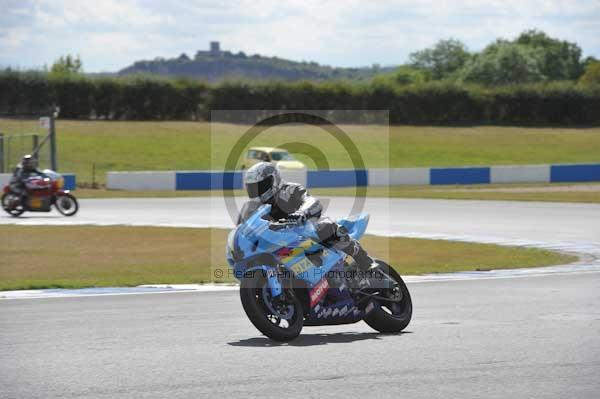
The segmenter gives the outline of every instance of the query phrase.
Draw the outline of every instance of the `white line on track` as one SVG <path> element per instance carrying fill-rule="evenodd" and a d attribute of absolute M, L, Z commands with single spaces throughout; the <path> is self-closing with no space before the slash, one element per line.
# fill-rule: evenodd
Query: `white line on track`
<path fill-rule="evenodd" d="M 76 289 L 48 289 L 0 291 L 0 300 L 56 298 L 81 297 L 116 295 L 162 294 L 171 293 L 210 292 L 237 291 L 240 286 L 233 284 L 151 284 L 134 287 L 107 287 Z M 472 271 L 449 273 L 430 274 L 414 276 L 410 275 L 402 277 L 407 284 L 433 282 L 440 282 L 474 280 L 515 278 L 526 277 L 537 277 L 563 274 L 586 273 L 600 273 L 600 263 L 593 264 L 578 262 L 573 264 L 538 268 L 504 269 L 485 271 Z"/>

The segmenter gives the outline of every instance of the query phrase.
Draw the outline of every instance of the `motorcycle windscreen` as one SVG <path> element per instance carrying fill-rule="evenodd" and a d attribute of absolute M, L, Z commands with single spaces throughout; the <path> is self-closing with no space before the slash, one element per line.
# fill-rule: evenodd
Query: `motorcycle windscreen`
<path fill-rule="evenodd" d="M 273 176 L 270 176 L 265 179 L 259 182 L 255 183 L 247 183 L 246 188 L 249 198 L 255 198 L 260 196 L 266 192 L 272 187 L 273 183 Z"/>

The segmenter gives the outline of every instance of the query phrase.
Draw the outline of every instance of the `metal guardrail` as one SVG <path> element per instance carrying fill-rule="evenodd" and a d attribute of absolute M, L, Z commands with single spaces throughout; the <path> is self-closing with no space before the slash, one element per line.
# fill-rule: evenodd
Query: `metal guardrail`
<path fill-rule="evenodd" d="M 600 181 L 600 163 L 598 164 L 535 165 L 518 165 L 475 167 L 429 168 L 403 168 L 352 170 L 323 170 L 295 171 L 293 176 L 288 176 L 282 171 L 284 179 L 305 184 L 308 188 L 321 187 L 384 186 L 399 185 L 438 185 L 461 184 L 518 183 L 581 182 Z M 241 189 L 243 172 L 239 171 L 226 172 L 220 171 L 145 171 L 141 172 L 107 172 L 107 188 L 127 190 L 203 190 Z"/>

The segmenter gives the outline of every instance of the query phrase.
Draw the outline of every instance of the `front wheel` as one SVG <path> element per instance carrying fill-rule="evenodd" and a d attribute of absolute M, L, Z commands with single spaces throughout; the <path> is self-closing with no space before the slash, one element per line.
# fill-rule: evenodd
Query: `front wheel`
<path fill-rule="evenodd" d="M 254 278 L 247 278 L 242 280 L 240 286 L 240 297 L 244 311 L 254 326 L 262 333 L 273 340 L 283 342 L 290 341 L 298 337 L 302 329 L 304 317 L 301 303 L 290 290 L 284 290 L 285 300 L 278 300 L 278 298 L 272 298 L 265 276 L 257 276 Z"/>
<path fill-rule="evenodd" d="M 67 193 L 56 197 L 55 204 L 56 209 L 64 216 L 72 216 L 76 214 L 79 208 L 77 199 L 72 195 Z"/>
<path fill-rule="evenodd" d="M 392 299 L 396 300 L 396 302 L 390 302 L 382 300 L 378 300 L 374 301 L 374 307 L 365 318 L 364 321 L 371 327 L 379 332 L 388 333 L 396 333 L 400 332 L 407 327 L 411 320 L 412 314 L 412 302 L 410 294 L 406 285 L 402 279 L 399 273 L 387 264 L 378 260 L 382 272 L 388 275 L 395 283 L 394 287 L 381 290 L 380 295 Z"/>
<path fill-rule="evenodd" d="M 25 208 L 19 196 L 11 192 L 9 192 L 2 195 L 1 199 L 2 209 L 9 214 L 14 217 L 18 217 L 25 212 Z"/>

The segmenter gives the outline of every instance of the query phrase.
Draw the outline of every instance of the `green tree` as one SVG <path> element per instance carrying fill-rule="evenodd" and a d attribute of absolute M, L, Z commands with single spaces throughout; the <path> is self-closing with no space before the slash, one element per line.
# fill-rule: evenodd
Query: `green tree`
<path fill-rule="evenodd" d="M 436 43 L 434 47 L 411 53 L 410 56 L 410 63 L 412 67 L 426 71 L 430 74 L 432 78 L 436 80 L 448 77 L 463 67 L 463 66 L 471 56 L 463 43 L 454 39 L 441 40 Z"/>
<path fill-rule="evenodd" d="M 542 74 L 550 80 L 574 80 L 581 76 L 583 72 L 583 66 L 581 60 L 581 49 L 577 44 L 562 40 L 551 38 L 544 32 L 533 29 L 523 32 L 514 42 L 514 43 L 532 48 L 540 51 L 541 57 L 541 62 L 540 67 Z"/>
<path fill-rule="evenodd" d="M 600 60 L 599 60 L 592 56 L 587 56 L 589 57 L 586 57 L 582 64 L 583 64 L 584 69 L 588 67 L 591 64 L 598 62 L 600 62 Z"/>
<path fill-rule="evenodd" d="M 600 85 L 600 61 L 593 62 L 589 62 L 585 69 L 585 73 L 581 76 L 579 80 L 579 84 L 584 85 Z"/>
<path fill-rule="evenodd" d="M 428 75 L 425 71 L 421 70 L 408 66 L 400 66 L 394 71 L 393 76 L 393 80 L 395 83 L 400 85 L 415 84 L 426 82 L 428 80 Z"/>
<path fill-rule="evenodd" d="M 57 60 L 53 64 L 50 71 L 53 75 L 67 76 L 70 75 L 80 75 L 83 71 L 82 66 L 82 62 L 79 56 L 74 57 L 70 55 L 62 56 Z"/>
<path fill-rule="evenodd" d="M 541 71 L 542 55 L 540 51 L 530 47 L 502 41 L 498 41 L 488 47 L 481 53 L 472 58 L 464 67 L 460 72 L 460 80 L 471 83 L 476 83 L 486 85 L 505 85 L 537 82 L 544 81 L 546 78 Z"/>
<path fill-rule="evenodd" d="M 385 87 L 392 88 L 396 86 L 403 86 L 413 84 L 418 84 L 430 81 L 427 72 L 407 65 L 402 65 L 392 72 L 378 74 L 371 79 L 372 84 L 377 87 Z"/>

